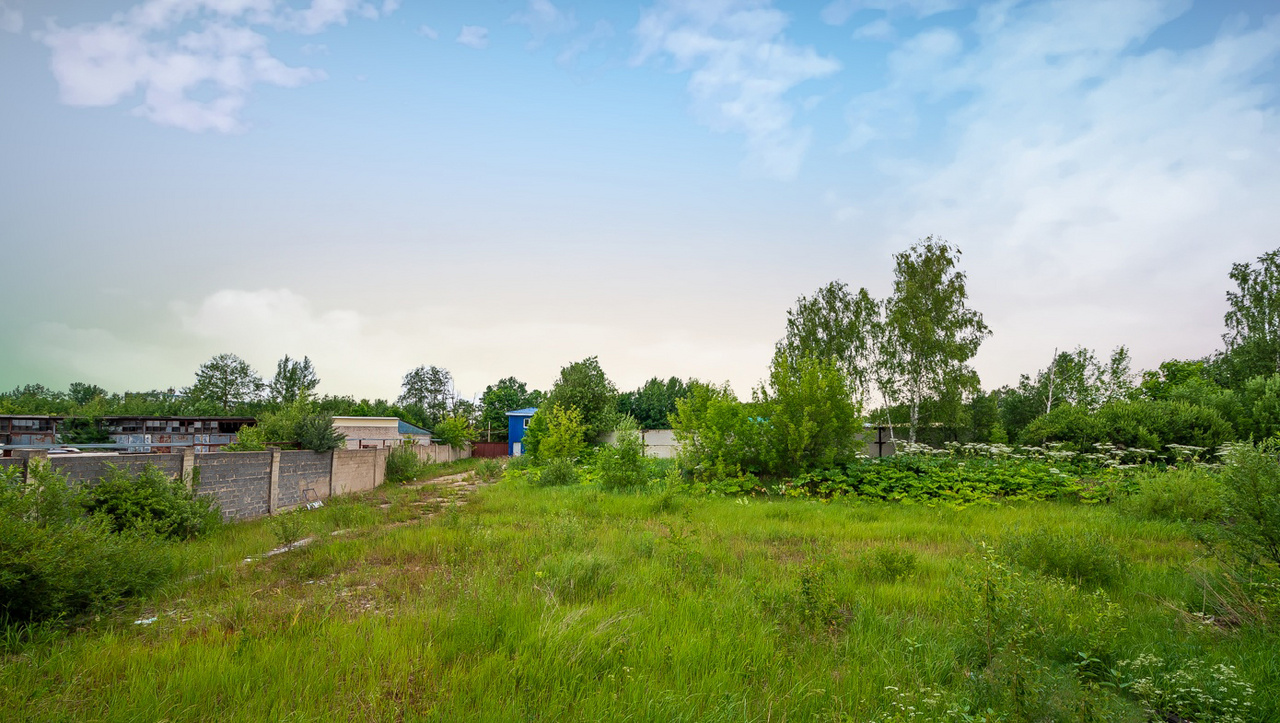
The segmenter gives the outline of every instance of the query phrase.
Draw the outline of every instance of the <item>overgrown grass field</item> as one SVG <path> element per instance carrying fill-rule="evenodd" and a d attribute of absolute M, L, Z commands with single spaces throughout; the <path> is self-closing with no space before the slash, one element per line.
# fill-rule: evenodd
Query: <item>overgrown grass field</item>
<path fill-rule="evenodd" d="M 1011 720 L 1146 721 L 1179 686 L 1201 690 L 1199 720 L 1280 721 L 1280 644 L 1267 626 L 1205 613 L 1212 591 L 1202 582 L 1217 564 L 1183 524 L 1126 517 L 1113 507 L 1061 502 L 1029 502 L 955 509 L 896 504 L 769 498 L 688 497 L 668 492 L 610 494 L 591 486 L 532 488 L 516 474 L 454 506 L 438 486 L 387 487 L 301 514 L 314 543 L 264 558 L 278 544 L 268 521 L 230 526 L 182 547 L 183 580 L 69 631 L 37 627 L 8 642 L 0 671 L 0 718 L 15 720 L 763 721 Z"/>

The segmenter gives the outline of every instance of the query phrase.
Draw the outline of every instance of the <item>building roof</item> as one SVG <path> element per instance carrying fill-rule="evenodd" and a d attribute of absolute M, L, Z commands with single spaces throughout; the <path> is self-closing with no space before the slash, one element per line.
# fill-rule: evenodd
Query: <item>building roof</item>
<path fill-rule="evenodd" d="M 538 408 L 536 406 L 522 409 L 510 411 L 505 414 L 508 416 L 532 416 L 537 412 Z"/>
<path fill-rule="evenodd" d="M 425 435 L 430 436 L 430 432 L 417 426 L 399 419 L 398 432 L 403 435 Z"/>

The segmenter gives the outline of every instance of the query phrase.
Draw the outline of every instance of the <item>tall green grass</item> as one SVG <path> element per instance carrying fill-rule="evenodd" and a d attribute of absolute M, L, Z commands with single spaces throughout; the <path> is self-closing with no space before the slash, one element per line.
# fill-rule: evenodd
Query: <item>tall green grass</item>
<path fill-rule="evenodd" d="M 1159 519 L 1138 519 L 1106 507 L 1050 502 L 956 509 L 803 500 L 696 498 L 667 493 L 609 494 L 588 486 L 540 488 L 508 478 L 456 508 L 432 488 L 384 488 L 360 500 L 339 500 L 303 514 L 317 541 L 284 554 L 257 558 L 277 543 L 265 521 L 229 527 L 183 548 L 185 579 L 78 630 L 32 639 L 0 663 L 0 709 L 19 720 L 404 720 L 869 721 L 914 720 L 1139 721 L 1172 712 L 1132 691 L 1138 674 L 1163 681 L 1181 670 L 1199 670 L 1205 684 L 1220 664 L 1253 688 L 1243 720 L 1280 720 L 1280 641 L 1268 626 L 1224 627 L 1197 619 L 1202 591 L 1193 572 L 1215 564 L 1183 525 Z M 1042 530 L 1067 538 L 1108 541 L 1098 550 L 1056 550 L 1075 565 L 1115 553 L 1122 562 L 1115 577 L 1098 586 L 1036 566 L 1036 552 L 1000 553 L 1009 538 Z"/>

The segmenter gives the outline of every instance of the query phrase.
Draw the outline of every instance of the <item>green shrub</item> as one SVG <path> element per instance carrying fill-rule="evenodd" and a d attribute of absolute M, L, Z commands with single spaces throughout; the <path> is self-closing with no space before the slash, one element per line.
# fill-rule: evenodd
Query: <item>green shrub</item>
<path fill-rule="evenodd" d="M 270 527 L 277 540 L 282 547 L 291 550 L 301 540 L 307 536 L 309 528 L 308 522 L 299 509 L 278 514 L 270 518 Z"/>
<path fill-rule="evenodd" d="M 149 592 L 169 578 L 175 569 L 169 549 L 160 538 L 131 531 L 113 534 L 108 517 L 85 517 L 82 492 L 46 464 L 35 463 L 32 484 L 25 484 L 17 467 L 0 471 L 0 625 L 63 619 L 108 608 L 122 598 Z"/>
<path fill-rule="evenodd" d="M 623 417 L 617 428 L 615 442 L 601 449 L 596 457 L 596 466 L 600 476 L 601 487 L 607 490 L 633 490 L 648 483 L 648 471 L 644 454 L 644 445 L 635 422 L 630 416 Z"/>
<path fill-rule="evenodd" d="M 768 385 L 756 390 L 757 414 L 764 422 L 764 473 L 779 477 L 790 476 L 812 469 L 828 469 L 853 459 L 857 435 L 861 430 L 861 409 L 850 390 L 846 378 L 833 359 L 802 358 L 793 363 L 780 350 L 774 357 Z"/>
<path fill-rule="evenodd" d="M 1228 522 L 1227 531 L 1237 550 L 1249 561 L 1265 559 L 1280 566 L 1280 459 L 1280 440 L 1272 438 L 1258 444 L 1242 443 L 1233 446 L 1227 456 L 1227 464 L 1223 474 L 1225 490 L 1225 512 Z"/>
<path fill-rule="evenodd" d="M 1117 676 L 1129 693 L 1135 697 L 1154 720 L 1177 721 L 1212 721 L 1224 723 L 1242 723 L 1254 719 L 1253 702 L 1253 687 L 1239 676 L 1235 668 L 1224 664 L 1208 665 L 1199 660 L 1193 659 L 1181 665 L 1170 663 L 1155 655 L 1143 654 L 1133 659 L 1120 661 L 1117 666 Z"/>
<path fill-rule="evenodd" d="M 334 428 L 332 415 L 326 414 L 309 414 L 302 417 L 295 426 L 295 436 L 301 449 L 323 452 L 336 450 L 345 446 L 346 437 Z"/>
<path fill-rule="evenodd" d="M 1134 401 L 1116 401 L 1105 404 L 1095 413 L 1069 405 L 1063 405 L 1031 422 L 1023 431 L 1020 438 L 1024 444 L 1042 444 L 1048 442 L 1063 442 L 1076 451 L 1092 452 L 1095 444 L 1107 443 L 1127 448 L 1143 448 L 1163 452 L 1168 445 L 1187 445 L 1206 448 L 1216 447 L 1233 437 L 1232 425 L 1213 409 L 1183 402 L 1138 400 Z"/>
<path fill-rule="evenodd" d="M 1055 577 L 1087 588 L 1114 587 L 1120 583 L 1127 568 L 1125 558 L 1114 544 L 1094 533 L 1071 533 L 1047 529 L 1029 533 L 1015 533 L 1006 537 L 997 548 L 1001 555 L 1024 568 Z"/>
<path fill-rule="evenodd" d="M 461 449 L 468 443 L 475 440 L 478 436 L 470 421 L 464 417 L 455 415 L 447 417 L 438 423 L 433 430 L 434 437 L 439 442 L 456 449 Z"/>
<path fill-rule="evenodd" d="M 85 507 L 90 514 L 105 517 L 113 532 L 134 531 L 142 534 L 177 539 L 191 539 L 207 532 L 219 524 L 220 516 L 211 497 L 199 497 L 194 494 L 195 480 L 190 488 L 185 480 L 172 479 L 153 465 L 148 464 L 135 475 L 108 463 L 108 472 L 99 483 L 85 492 Z"/>
<path fill-rule="evenodd" d="M 728 386 L 720 387 L 696 385 L 689 396 L 676 402 L 677 411 L 672 417 L 673 430 L 680 447 L 678 458 L 682 473 L 697 483 L 716 491 L 735 492 L 740 490 L 739 481 L 747 475 L 762 471 L 763 424 L 751 405 L 740 402 Z"/>
<path fill-rule="evenodd" d="M 1217 474 L 1205 470 L 1193 469 L 1146 470 L 1140 473 L 1132 481 L 1137 490 L 1122 503 L 1122 508 L 1129 513 L 1140 518 L 1169 520 L 1187 522 L 1211 522 L 1221 518 L 1224 510 L 1224 487 Z"/>
<path fill-rule="evenodd" d="M 501 460 L 497 459 L 483 459 L 475 466 L 475 474 L 482 482 L 489 483 L 495 482 L 502 476 L 503 470 L 503 464 Z"/>
<path fill-rule="evenodd" d="M 883 545 L 872 548 L 862 561 L 862 570 L 869 579 L 893 582 L 908 576 L 916 570 L 918 563 L 918 557 L 915 552 L 897 545 Z"/>
<path fill-rule="evenodd" d="M 582 412 L 575 407 L 564 407 L 554 405 L 546 409 L 544 420 L 545 428 L 537 447 L 535 458 L 541 462 L 556 460 L 576 460 L 586 446 L 585 437 L 587 429 L 584 424 Z M 534 417 L 544 413 L 541 409 Z"/>
<path fill-rule="evenodd" d="M 578 484 L 581 479 L 579 472 L 571 460 L 563 458 L 553 460 L 536 475 L 535 482 L 538 486 L 564 486 Z"/>
<path fill-rule="evenodd" d="M 423 474 L 425 465 L 411 445 L 403 444 L 392 449 L 387 457 L 385 465 L 385 481 L 392 483 L 401 483 L 414 480 Z"/>

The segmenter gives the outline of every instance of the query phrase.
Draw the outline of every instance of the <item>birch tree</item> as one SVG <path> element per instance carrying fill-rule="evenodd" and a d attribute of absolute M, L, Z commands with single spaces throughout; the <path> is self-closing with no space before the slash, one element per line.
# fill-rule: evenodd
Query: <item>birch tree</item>
<path fill-rule="evenodd" d="M 915 442 L 921 401 L 930 395 L 940 397 L 978 390 L 978 376 L 968 363 L 990 332 L 980 313 L 967 307 L 966 275 L 957 268 L 961 251 L 945 241 L 929 236 L 895 257 L 895 277 L 893 293 L 884 305 L 884 333 L 879 344 L 884 373 L 882 381 L 888 398 L 907 405 L 909 412 L 909 440 Z"/>

